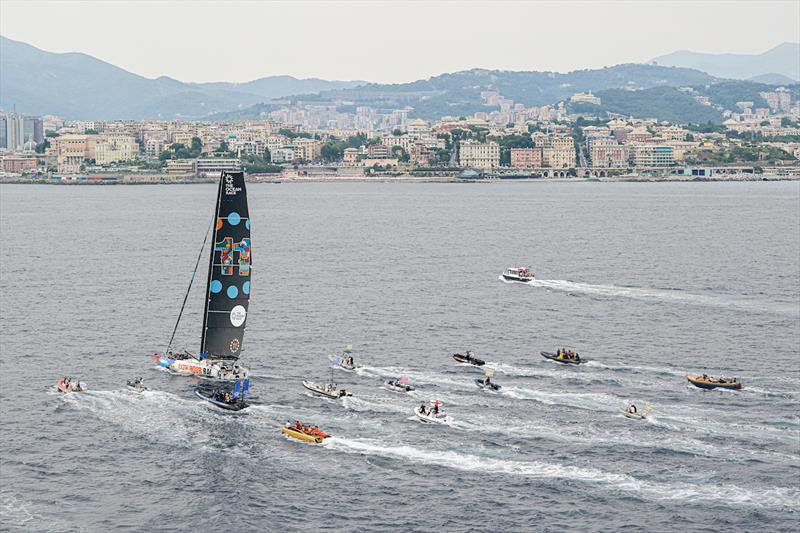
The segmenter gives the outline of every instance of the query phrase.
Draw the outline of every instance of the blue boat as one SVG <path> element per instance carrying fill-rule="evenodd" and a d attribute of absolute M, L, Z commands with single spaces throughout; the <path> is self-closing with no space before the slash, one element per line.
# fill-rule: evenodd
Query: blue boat
<path fill-rule="evenodd" d="M 197 396 L 213 405 L 225 410 L 234 411 L 239 411 L 249 407 L 250 404 L 245 401 L 245 397 L 249 391 L 249 378 L 242 381 L 239 380 L 235 381 L 232 393 L 226 390 L 220 389 L 216 389 L 212 392 L 208 393 L 198 388 L 195 392 Z"/>

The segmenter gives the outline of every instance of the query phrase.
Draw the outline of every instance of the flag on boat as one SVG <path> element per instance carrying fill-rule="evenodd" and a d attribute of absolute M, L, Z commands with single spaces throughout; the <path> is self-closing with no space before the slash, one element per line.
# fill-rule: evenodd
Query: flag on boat
<path fill-rule="evenodd" d="M 234 385 L 233 396 L 234 399 L 236 399 L 240 396 L 241 386 L 241 382 L 237 380 Z"/>
<path fill-rule="evenodd" d="M 442 402 L 438 401 L 439 400 L 430 401 L 431 405 L 437 406 L 442 405 Z"/>
<path fill-rule="evenodd" d="M 491 369 L 487 369 L 484 371 L 484 375 L 487 377 L 493 377 L 495 373 L 495 371 Z"/>
<path fill-rule="evenodd" d="M 244 380 L 243 384 L 242 395 L 242 399 L 246 396 L 249 391 L 249 387 L 250 379 L 248 378 Z"/>
<path fill-rule="evenodd" d="M 352 351 L 352 347 L 353 347 L 352 343 L 348 343 L 345 348 L 348 351 Z"/>

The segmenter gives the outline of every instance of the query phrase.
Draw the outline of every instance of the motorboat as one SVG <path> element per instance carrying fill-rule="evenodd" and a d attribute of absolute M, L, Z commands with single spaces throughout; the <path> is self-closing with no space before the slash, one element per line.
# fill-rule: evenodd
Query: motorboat
<path fill-rule="evenodd" d="M 402 376 L 398 379 L 391 379 L 385 382 L 384 385 L 385 388 L 396 392 L 409 392 L 414 390 L 414 387 L 408 385 L 408 380 L 407 376 Z"/>
<path fill-rule="evenodd" d="M 306 442 L 310 442 L 318 444 L 322 443 L 324 439 L 332 436 L 322 431 L 317 426 L 307 426 L 296 422 L 294 425 L 286 423 L 288 424 L 280 430 L 285 435 L 292 438 Z"/>
<path fill-rule="evenodd" d="M 220 388 L 209 391 L 204 388 L 198 388 L 195 392 L 198 397 L 219 408 L 230 411 L 240 411 L 250 406 L 245 399 L 249 390 L 249 379 L 234 382 L 233 392 Z"/>
<path fill-rule="evenodd" d="M 563 364 L 579 365 L 588 362 L 588 359 L 581 358 L 579 354 L 575 352 L 558 350 L 556 353 L 550 352 L 540 352 L 541 355 L 546 358 Z"/>
<path fill-rule="evenodd" d="M 688 381 L 697 387 L 704 389 L 712 389 L 719 388 L 735 390 L 741 390 L 743 386 L 742 381 L 738 378 L 733 378 L 729 379 L 723 378 L 716 378 L 710 377 L 704 374 L 704 375 L 695 377 L 687 376 Z"/>
<path fill-rule="evenodd" d="M 500 385 L 490 381 L 488 377 L 484 379 L 475 379 L 474 381 L 477 386 L 482 389 L 487 390 L 493 391 L 497 392 L 503 387 Z"/>
<path fill-rule="evenodd" d="M 138 377 L 133 380 L 128 380 L 125 385 L 131 390 L 138 392 L 143 392 L 149 389 L 144 385 L 142 377 Z"/>
<path fill-rule="evenodd" d="M 433 407 L 426 409 L 424 405 L 415 408 L 415 414 L 419 420 L 426 423 L 445 424 L 449 424 L 451 421 L 451 417 L 437 408 L 442 404 L 438 401 L 431 402 Z"/>
<path fill-rule="evenodd" d="M 328 356 L 329 359 L 334 366 L 349 371 L 354 371 L 357 367 L 354 361 L 354 358 L 352 354 L 352 345 L 348 344 L 346 349 L 340 354 L 332 354 Z"/>
<path fill-rule="evenodd" d="M 452 355 L 453 359 L 460 363 L 466 364 L 470 364 L 476 366 L 483 366 L 486 362 L 475 357 L 472 351 L 466 351 L 464 355 L 457 353 Z"/>
<path fill-rule="evenodd" d="M 334 384 L 324 384 L 313 382 L 309 380 L 303 380 L 302 384 L 307 389 L 314 393 L 330 398 L 336 399 L 347 396 L 352 396 L 352 394 L 344 389 L 340 389 Z"/>
<path fill-rule="evenodd" d="M 530 271 L 530 267 L 512 267 L 505 269 L 502 275 L 503 279 L 507 281 L 513 281 L 526 283 L 532 281 L 534 278 L 534 273 Z"/>
<path fill-rule="evenodd" d="M 62 393 L 81 392 L 85 392 L 88 390 L 85 384 L 76 379 L 65 377 L 58 381 L 56 385 L 57 390 Z"/>
<path fill-rule="evenodd" d="M 638 410 L 634 405 L 630 405 L 622 410 L 625 417 L 632 419 L 638 420 L 642 420 L 646 419 L 647 415 L 651 409 L 650 406 L 646 406 L 644 410 Z"/>

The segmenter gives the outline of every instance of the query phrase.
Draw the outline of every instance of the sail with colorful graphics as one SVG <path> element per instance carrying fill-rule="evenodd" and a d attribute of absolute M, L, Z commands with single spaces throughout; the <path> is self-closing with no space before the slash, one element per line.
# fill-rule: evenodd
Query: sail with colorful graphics
<path fill-rule="evenodd" d="M 224 172 L 220 180 L 208 276 L 206 306 L 201 341 L 200 358 L 238 359 L 241 352 L 250 294 L 251 254 L 250 222 L 244 177 L 244 172 L 230 173 Z"/>
<path fill-rule="evenodd" d="M 249 373 L 248 369 L 238 364 L 242 349 L 250 296 L 252 269 L 251 224 L 244 176 L 244 172 L 222 172 L 212 219 L 208 274 L 205 290 L 204 310 L 200 349 L 196 355 L 190 352 L 174 353 L 171 348 L 192 285 L 191 280 L 168 347 L 163 354 L 153 354 L 159 365 L 177 373 L 191 374 L 209 378 L 235 380 L 246 378 Z M 208 238 L 207 234 L 191 277 L 193 281 Z"/>

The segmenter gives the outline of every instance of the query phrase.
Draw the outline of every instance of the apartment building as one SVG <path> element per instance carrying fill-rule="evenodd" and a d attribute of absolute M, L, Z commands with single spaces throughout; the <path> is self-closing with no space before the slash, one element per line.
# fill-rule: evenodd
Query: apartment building
<path fill-rule="evenodd" d="M 628 147 L 620 144 L 612 139 L 597 139 L 589 144 L 589 154 L 592 166 L 596 168 L 623 167 L 628 166 L 630 154 Z"/>
<path fill-rule="evenodd" d="M 299 149 L 301 156 L 297 159 L 301 159 L 307 161 L 313 161 L 319 158 L 321 154 L 321 149 L 322 143 L 315 139 L 297 138 L 292 141 L 296 149 Z"/>
<path fill-rule="evenodd" d="M 98 141 L 95 148 L 95 161 L 97 165 L 102 165 L 120 161 L 127 161 L 135 159 L 139 153 L 139 146 L 134 137 L 122 135 L 113 135 L 107 136 L 103 135 Z"/>
<path fill-rule="evenodd" d="M 542 148 L 512 148 L 510 151 L 510 165 L 514 168 L 522 168 L 526 169 L 531 168 L 538 168 L 542 166 Z"/>
<path fill-rule="evenodd" d="M 632 144 L 630 148 L 631 161 L 634 166 L 639 167 L 667 167 L 674 164 L 674 150 L 672 146 L 647 144 Z"/>
<path fill-rule="evenodd" d="M 368 146 L 368 157 L 371 159 L 387 159 L 391 157 L 391 146 L 383 144 L 373 144 Z"/>
<path fill-rule="evenodd" d="M 494 142 L 479 143 L 475 141 L 468 140 L 460 142 L 459 153 L 459 166 L 467 168 L 490 169 L 499 167 L 500 163 L 500 145 Z"/>

